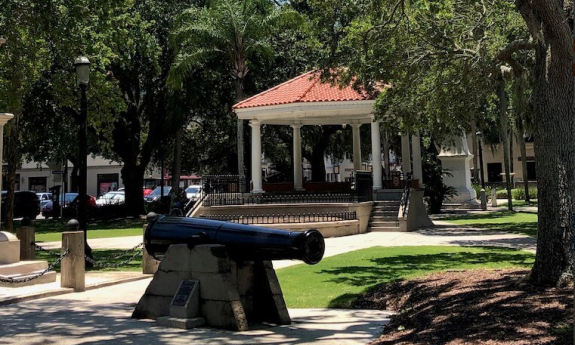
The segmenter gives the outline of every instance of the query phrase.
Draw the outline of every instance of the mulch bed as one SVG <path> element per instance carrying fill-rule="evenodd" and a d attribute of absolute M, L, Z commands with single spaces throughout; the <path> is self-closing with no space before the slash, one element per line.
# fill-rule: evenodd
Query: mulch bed
<path fill-rule="evenodd" d="M 525 270 L 471 270 L 435 273 L 421 279 L 402 281 L 378 287 L 357 300 L 354 307 L 369 309 L 381 309 L 397 311 L 390 324 L 386 326 L 381 336 L 370 345 L 456 345 L 467 344 L 490 345 L 533 345 L 538 344 L 573 345 L 573 286 L 558 288 L 542 288 L 531 285 L 525 278 L 529 272 Z"/>

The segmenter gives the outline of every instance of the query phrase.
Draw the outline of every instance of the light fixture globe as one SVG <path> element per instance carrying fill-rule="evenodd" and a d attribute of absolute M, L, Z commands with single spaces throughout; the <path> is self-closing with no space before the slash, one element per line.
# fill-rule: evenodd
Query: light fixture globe
<path fill-rule="evenodd" d="M 84 85 L 88 86 L 89 82 L 90 66 L 90 62 L 88 58 L 81 56 L 82 57 L 78 57 L 75 61 L 74 64 L 76 71 L 76 78 L 77 86 Z"/>

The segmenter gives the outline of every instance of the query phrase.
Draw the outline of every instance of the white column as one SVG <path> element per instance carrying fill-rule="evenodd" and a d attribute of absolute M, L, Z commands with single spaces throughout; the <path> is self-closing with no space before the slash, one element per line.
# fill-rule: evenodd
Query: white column
<path fill-rule="evenodd" d="M 303 187 L 302 170 L 301 141 L 301 124 L 294 124 L 290 126 L 293 128 L 293 151 L 294 173 L 294 188 L 297 192 L 305 189 Z"/>
<path fill-rule="evenodd" d="M 4 126 L 7 122 L 13 118 L 13 114 L 4 113 L 0 113 L 0 167 L 3 160 L 3 154 L 2 156 L 3 150 L 3 132 Z M 2 182 L 2 178 L 1 169 L 0 171 L 0 190 L 3 190 Z M 1 216 L 1 204 L 0 206 L 0 218 Z M 0 219 L 0 224 L 1 222 L 1 217 Z"/>
<path fill-rule="evenodd" d="M 389 179 L 390 173 L 390 163 L 389 144 L 389 135 L 387 131 L 385 131 L 384 134 L 384 139 L 383 143 L 384 155 L 385 173 L 387 178 Z"/>
<path fill-rule="evenodd" d="M 252 167 L 252 193 L 264 193 L 262 186 L 261 153 L 261 137 L 260 122 L 256 120 L 250 121 L 250 125 L 252 129 L 251 161 Z"/>
<path fill-rule="evenodd" d="M 362 160 L 361 157 L 361 149 L 360 132 L 360 128 L 361 124 L 352 124 L 353 142 L 353 157 L 354 171 L 362 170 L 361 169 Z"/>
<path fill-rule="evenodd" d="M 371 122 L 371 130 L 372 152 L 372 166 L 373 186 L 373 190 L 378 190 L 382 189 L 382 175 L 381 152 L 380 129 L 380 122 L 375 120 Z"/>
<path fill-rule="evenodd" d="M 422 167 L 421 148 L 419 130 L 417 130 L 412 136 L 412 145 L 413 167 L 413 179 L 419 179 L 418 187 L 423 187 L 422 172 Z"/>
<path fill-rule="evenodd" d="M 411 157 L 410 148 L 409 137 L 407 134 L 403 134 L 401 139 L 402 161 L 402 172 L 406 175 L 404 176 L 405 180 L 407 178 L 406 174 L 411 172 Z"/>

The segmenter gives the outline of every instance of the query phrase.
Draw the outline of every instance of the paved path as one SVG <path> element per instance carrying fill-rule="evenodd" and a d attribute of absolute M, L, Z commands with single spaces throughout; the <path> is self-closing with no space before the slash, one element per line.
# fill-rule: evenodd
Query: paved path
<path fill-rule="evenodd" d="M 129 317 L 135 305 L 151 279 L 139 273 L 90 273 L 87 286 L 100 286 L 122 279 L 142 279 L 134 282 L 120 284 L 80 293 L 72 293 L 68 290 L 60 289 L 58 283 L 34 286 L 23 289 L 0 288 L 0 305 L 12 298 L 26 298 L 43 291 L 49 294 L 64 293 L 68 294 L 0 306 L 0 344 L 64 344 L 241 344 L 364 344 L 376 338 L 384 324 L 388 322 L 391 313 L 385 311 L 363 310 L 299 309 L 289 310 L 293 320 L 292 325 L 275 327 L 266 326 L 247 332 L 229 332 L 204 328 L 189 331 L 160 328 L 150 321 L 134 320 Z M 536 239 L 524 235 L 489 231 L 454 225 L 436 220 L 437 226 L 407 233 L 397 232 L 376 232 L 344 237 L 326 239 L 326 257 L 356 250 L 377 246 L 447 245 L 464 246 L 498 246 L 518 248 L 530 251 L 535 251 Z M 91 248 L 131 248 L 141 242 L 141 236 L 111 239 L 89 240 Z M 279 268 L 301 263 L 297 261 L 274 261 L 274 267 Z M 44 243 L 44 247 L 59 248 L 60 242 Z"/>
<path fill-rule="evenodd" d="M 264 325 L 246 332 L 234 332 L 203 328 L 192 330 L 181 330 L 156 327 L 153 321 L 131 319 L 130 317 L 135 305 L 149 283 L 150 279 L 122 284 L 81 293 L 70 294 L 0 307 L 0 344 L 36 345 L 43 344 L 58 344 L 62 345 L 81 344 L 117 345 L 138 344 L 152 345 L 157 344 L 283 344 L 345 344 L 354 345 L 364 344 L 374 339 L 380 333 L 382 326 L 389 321 L 390 312 L 371 310 L 293 309 L 289 310 L 293 321 L 291 325 L 273 327 Z"/>

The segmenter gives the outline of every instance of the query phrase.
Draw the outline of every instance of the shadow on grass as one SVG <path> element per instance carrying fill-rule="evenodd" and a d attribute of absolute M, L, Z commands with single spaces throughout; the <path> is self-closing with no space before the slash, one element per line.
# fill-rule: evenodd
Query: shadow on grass
<path fill-rule="evenodd" d="M 363 306 L 370 305 L 377 308 L 385 306 L 387 302 L 396 303 L 395 307 L 401 311 L 385 329 L 383 337 L 373 343 L 379 345 L 388 345 L 402 343 L 418 345 L 456 343 L 474 344 L 479 343 L 508 344 L 573 344 L 573 331 L 565 322 L 572 318 L 572 304 L 573 292 L 572 287 L 546 289 L 533 286 L 524 279 L 529 271 L 516 271 L 512 273 L 496 274 L 480 279 L 468 278 L 466 273 L 455 274 L 435 279 L 422 279 L 399 282 L 395 284 L 380 286 L 378 291 L 373 290 L 364 296 Z"/>
<path fill-rule="evenodd" d="M 528 268 L 532 266 L 534 258 L 532 254 L 520 250 L 504 249 L 491 249 L 495 252 L 479 253 L 466 252 L 452 253 L 445 253 L 418 255 L 402 255 L 390 257 L 378 258 L 370 260 L 373 266 L 347 266 L 321 270 L 317 273 L 331 277 L 327 281 L 339 284 L 348 285 L 365 288 L 364 292 L 368 292 L 378 284 L 391 282 L 417 275 L 422 275 L 435 271 L 441 271 L 451 269 L 466 269 L 499 267 L 503 265 Z M 356 294 L 343 294 L 330 301 L 329 308 L 350 308 L 360 295 Z"/>
<path fill-rule="evenodd" d="M 454 220 L 471 220 L 475 219 L 479 220 L 492 219 L 497 219 L 512 216 L 517 213 L 513 211 L 502 211 L 500 212 L 493 212 L 483 213 L 471 214 L 459 215 L 443 217 L 438 217 L 437 220 L 447 221 Z"/>
<path fill-rule="evenodd" d="M 140 271 L 142 268 L 142 258 L 141 254 L 135 255 L 140 250 L 108 249 L 93 250 L 94 259 L 96 263 L 95 267 L 85 269 L 87 272 L 92 271 Z M 43 251 L 36 251 L 36 260 L 42 260 L 47 261 L 49 265 L 56 261 L 57 257 L 55 254 L 59 255 L 60 251 L 51 251 L 47 252 Z M 60 265 L 57 265 L 53 270 L 60 273 Z"/>
<path fill-rule="evenodd" d="M 523 223 L 509 223 L 487 224 L 466 224 L 465 226 L 477 228 L 486 229 L 494 231 L 500 231 L 516 233 L 524 234 L 533 237 L 537 237 L 537 222 L 525 222 Z"/>
<path fill-rule="evenodd" d="M 89 230 L 102 230 L 121 229 L 142 228 L 144 221 L 140 219 L 117 219 L 113 220 L 95 220 L 89 221 L 88 226 Z M 67 223 L 70 219 L 41 219 L 39 220 L 35 220 L 31 223 L 37 234 L 41 234 L 67 231 Z"/>

